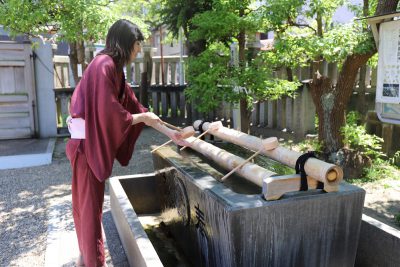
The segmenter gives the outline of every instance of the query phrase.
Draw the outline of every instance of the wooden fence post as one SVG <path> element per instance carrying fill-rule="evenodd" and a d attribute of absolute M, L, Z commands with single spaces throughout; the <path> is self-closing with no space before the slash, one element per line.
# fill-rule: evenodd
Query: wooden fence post
<path fill-rule="evenodd" d="M 253 104 L 253 108 L 251 118 L 252 126 L 259 126 L 260 122 L 260 102 L 258 101 L 254 103 Z"/>
<path fill-rule="evenodd" d="M 277 109 L 276 105 L 277 101 L 275 100 L 268 100 L 268 107 L 267 105 L 268 113 L 268 120 L 267 127 L 270 128 L 275 128 L 277 123 L 276 122 L 276 113 Z"/>
<path fill-rule="evenodd" d="M 277 100 L 277 116 L 276 114 L 277 122 L 277 128 L 280 130 L 284 129 L 286 126 L 286 97 L 282 97 L 282 98 Z"/>
<path fill-rule="evenodd" d="M 286 110 L 286 128 L 287 132 L 291 132 L 293 129 L 293 112 L 294 114 L 293 105 L 293 98 L 288 96 L 287 96 L 285 100 Z"/>
<path fill-rule="evenodd" d="M 268 119 L 268 112 L 267 101 L 262 101 L 260 104 L 260 125 L 261 127 L 265 127 L 267 125 Z"/>
<path fill-rule="evenodd" d="M 143 60 L 143 71 L 141 74 L 141 85 L 139 91 L 140 89 L 140 101 L 143 106 L 148 107 L 149 107 L 148 100 L 148 89 L 150 85 L 151 80 L 152 66 L 152 59 L 150 54 L 151 48 L 151 46 L 144 46 L 143 49 L 144 53 Z M 135 67 L 136 69 L 136 64 Z"/>

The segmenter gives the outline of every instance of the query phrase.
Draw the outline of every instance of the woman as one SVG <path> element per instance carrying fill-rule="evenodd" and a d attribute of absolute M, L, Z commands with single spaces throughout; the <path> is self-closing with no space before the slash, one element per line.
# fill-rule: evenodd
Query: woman
<path fill-rule="evenodd" d="M 67 142 L 66 153 L 72 168 L 72 201 L 74 222 L 81 254 L 76 265 L 95 266 L 106 266 L 105 261 L 101 222 L 104 196 L 105 180 L 110 176 L 115 158 L 124 166 L 127 165 L 132 155 L 135 143 L 144 125 L 151 126 L 159 130 L 163 127 L 163 132 L 175 142 L 180 145 L 186 145 L 179 132 L 168 129 L 160 123 L 160 119 L 153 113 L 147 111 L 137 100 L 129 86 L 125 81 L 123 66 L 133 61 L 141 50 L 141 42 L 144 38 L 142 34 L 136 25 L 127 20 L 119 20 L 111 26 L 107 35 L 105 49 L 94 58 L 85 71 L 71 98 L 70 111 L 71 116 L 68 120 L 68 126 L 71 133 L 71 139 Z"/>

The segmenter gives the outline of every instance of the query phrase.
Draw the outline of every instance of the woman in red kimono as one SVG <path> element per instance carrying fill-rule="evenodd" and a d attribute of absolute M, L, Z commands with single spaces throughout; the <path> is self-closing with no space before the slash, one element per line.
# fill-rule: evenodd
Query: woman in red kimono
<path fill-rule="evenodd" d="M 106 266 L 102 233 L 102 209 L 104 197 L 105 180 L 110 176 L 115 158 L 125 167 L 131 158 L 135 143 L 144 125 L 152 126 L 156 129 L 160 127 L 160 119 L 154 113 L 148 112 L 138 101 L 129 86 L 125 81 L 123 66 L 133 61 L 142 48 L 140 42 L 144 40 L 143 36 L 137 26 L 126 20 L 119 20 L 112 25 L 107 35 L 105 49 L 94 58 L 85 71 L 71 98 L 70 111 L 71 118 L 67 121 L 72 136 L 66 147 L 66 153 L 72 168 L 72 201 L 74 222 L 81 255 L 76 264 L 89 267 Z M 165 133 L 176 143 L 182 145 L 187 144 L 177 131 L 169 130 Z"/>

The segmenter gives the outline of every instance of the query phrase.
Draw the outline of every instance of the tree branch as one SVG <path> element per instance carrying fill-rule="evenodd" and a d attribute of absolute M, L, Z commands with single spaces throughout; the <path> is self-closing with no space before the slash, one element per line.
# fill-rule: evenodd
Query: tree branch
<path fill-rule="evenodd" d="M 317 34 L 317 30 L 310 26 L 311 25 L 306 24 L 302 24 L 292 22 L 288 23 L 289 26 L 300 27 L 304 27 L 308 28 L 312 30 Z"/>
<path fill-rule="evenodd" d="M 307 24 L 303 24 L 294 22 L 292 18 L 290 17 L 289 16 L 287 20 L 288 26 L 300 27 L 304 27 L 309 28 L 315 32 L 315 34 L 317 34 L 317 30 L 312 27 L 311 26 Z"/>
<path fill-rule="evenodd" d="M 264 8 L 265 7 L 261 5 L 261 6 L 258 7 L 254 9 L 249 9 L 249 10 L 247 13 L 246 11 L 246 15 L 250 14 L 254 12 L 259 11 L 259 10 Z"/>

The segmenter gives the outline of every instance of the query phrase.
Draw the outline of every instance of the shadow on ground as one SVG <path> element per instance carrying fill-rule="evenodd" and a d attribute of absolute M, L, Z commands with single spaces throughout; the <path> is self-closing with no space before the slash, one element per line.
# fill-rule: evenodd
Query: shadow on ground
<path fill-rule="evenodd" d="M 396 222 L 395 217 L 396 215 L 400 214 L 400 201 L 396 200 L 394 201 L 376 201 L 373 203 L 371 203 L 369 207 L 365 206 L 363 212 L 367 215 L 376 219 L 382 221 L 391 226 L 399 230 L 400 230 L 400 226 L 399 224 L 400 222 Z"/>
<path fill-rule="evenodd" d="M 46 250 L 49 208 L 56 202 L 62 199 L 70 197 L 71 191 L 70 185 L 71 174 L 69 162 L 65 155 L 65 146 L 67 139 L 59 138 L 56 143 L 55 149 L 53 153 L 53 160 L 50 165 L 18 169 L 0 170 L 0 266 L 44 266 Z M 118 163 L 114 164 L 112 176 L 145 173 L 154 171 L 150 150 L 150 145 L 163 143 L 168 139 L 161 134 L 149 128 L 145 128 L 136 145 L 135 151 L 129 166 L 121 167 Z M 122 260 L 125 256 L 119 239 L 118 242 L 111 241 L 108 245 L 112 262 L 111 266 L 125 267 L 127 263 Z M 103 222 L 105 227 L 106 236 L 110 241 L 116 232 L 110 210 L 105 209 Z M 71 207 L 65 206 L 65 211 L 59 216 L 69 216 Z M 73 229 L 73 223 L 66 226 L 69 230 Z"/>

